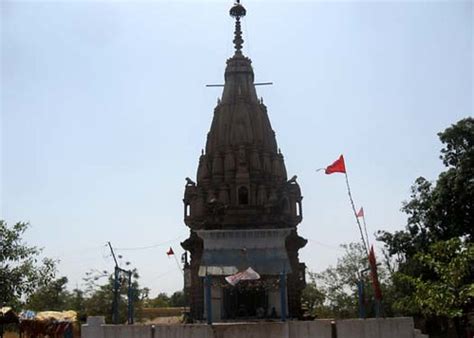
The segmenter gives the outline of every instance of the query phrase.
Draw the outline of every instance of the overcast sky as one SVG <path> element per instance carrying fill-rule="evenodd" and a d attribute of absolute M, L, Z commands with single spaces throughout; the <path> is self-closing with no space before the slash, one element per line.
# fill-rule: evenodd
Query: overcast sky
<path fill-rule="evenodd" d="M 204 87 L 207 83 L 222 83 L 226 59 L 232 55 L 233 22 L 227 13 L 233 2 L 223 1 L 115 1 L 1 2 L 1 84 L 2 146 L 1 217 L 9 222 L 28 221 L 32 225 L 26 236 L 29 244 L 44 247 L 44 255 L 60 259 L 59 272 L 70 279 L 70 287 L 80 286 L 86 270 L 112 270 L 114 264 L 104 243 L 110 240 L 116 248 L 154 247 L 137 250 L 116 250 L 140 270 L 142 286 L 151 287 L 154 297 L 158 291 L 172 292 L 182 288 L 182 278 L 175 261 L 164 254 L 170 245 L 179 256 L 183 251 L 178 244 L 189 234 L 183 220 L 182 201 L 186 176 L 195 177 L 198 161 L 221 89 Z M 471 1 L 343 1 L 243 1 L 248 13 L 243 22 L 245 54 L 252 58 L 257 82 L 274 81 L 274 86 L 258 87 L 258 94 L 264 99 L 277 140 L 285 158 L 289 178 L 296 173 L 303 192 L 303 219 L 298 232 L 310 240 L 299 256 L 311 271 L 319 271 L 337 262 L 339 244 L 358 241 L 359 237 L 345 188 L 343 175 L 327 176 L 314 170 L 329 164 L 343 152 L 357 206 L 364 205 L 370 234 L 380 229 L 395 230 L 403 228 L 407 217 L 400 211 L 402 201 L 408 199 L 410 184 L 421 175 L 433 181 L 443 168 L 438 156 L 441 145 L 436 134 L 458 120 L 473 114 L 473 5 Z"/>

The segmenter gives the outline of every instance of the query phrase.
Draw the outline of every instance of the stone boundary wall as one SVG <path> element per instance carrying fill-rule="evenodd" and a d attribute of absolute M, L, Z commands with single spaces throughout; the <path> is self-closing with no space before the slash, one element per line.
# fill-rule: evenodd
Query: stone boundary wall
<path fill-rule="evenodd" d="M 429 338 L 414 329 L 413 319 L 408 317 L 377 319 L 353 319 L 332 321 L 328 320 L 302 321 L 274 322 L 221 323 L 210 325 L 200 324 L 184 325 L 105 325 L 103 317 L 89 317 L 87 323 L 82 326 L 82 338 Z"/>
<path fill-rule="evenodd" d="M 396 318 L 389 318 L 377 319 L 373 318 L 367 319 L 349 319 L 336 321 L 337 335 L 338 338 L 422 338 L 429 337 L 426 335 L 421 335 L 420 331 L 414 329 L 413 317 L 398 317 Z"/>

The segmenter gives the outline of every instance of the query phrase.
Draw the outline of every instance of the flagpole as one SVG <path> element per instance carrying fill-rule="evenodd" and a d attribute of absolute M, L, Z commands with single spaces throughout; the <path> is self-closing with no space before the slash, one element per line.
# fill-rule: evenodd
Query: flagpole
<path fill-rule="evenodd" d="M 362 227 L 359 220 L 357 216 L 357 211 L 356 211 L 354 202 L 352 196 L 349 183 L 347 172 L 346 171 L 344 172 L 345 176 L 348 194 L 350 200 L 354 215 L 356 219 L 360 232 L 361 237 L 366 253 L 369 254 L 369 253 L 365 239 L 363 234 Z"/>
<path fill-rule="evenodd" d="M 367 242 L 367 246 L 370 247 L 370 243 L 369 238 L 367 232 L 366 222 L 365 217 L 365 212 L 362 218 L 363 220 L 364 229 Z"/>
<path fill-rule="evenodd" d="M 175 261 L 180 272 L 184 275 L 184 274 L 183 270 L 182 270 L 180 265 L 175 254 L 173 254 L 173 255 L 175 259 Z"/>

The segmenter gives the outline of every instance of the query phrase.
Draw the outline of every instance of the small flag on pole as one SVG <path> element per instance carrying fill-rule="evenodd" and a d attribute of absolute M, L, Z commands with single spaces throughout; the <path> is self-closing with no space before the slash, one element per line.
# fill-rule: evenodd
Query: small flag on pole
<path fill-rule="evenodd" d="M 360 217 L 364 217 L 364 211 L 362 206 L 359 211 L 358 211 L 356 215 L 360 218 Z"/>
<path fill-rule="evenodd" d="M 166 254 L 169 256 L 174 255 L 174 252 L 172 248 L 170 247 Z"/>
<path fill-rule="evenodd" d="M 330 165 L 326 167 L 325 172 L 327 175 L 335 173 L 346 173 L 346 171 L 344 159 L 343 155 L 340 155 L 339 159 L 338 159 Z"/>

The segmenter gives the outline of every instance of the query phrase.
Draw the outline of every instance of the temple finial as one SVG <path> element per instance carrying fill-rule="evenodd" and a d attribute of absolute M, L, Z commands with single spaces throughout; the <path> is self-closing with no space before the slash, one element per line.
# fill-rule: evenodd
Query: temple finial
<path fill-rule="evenodd" d="M 235 54 L 238 55 L 242 55 L 241 48 L 242 50 L 242 45 L 244 41 L 242 37 L 242 33 L 241 29 L 240 18 L 245 16 L 246 14 L 246 9 L 240 4 L 240 0 L 237 0 L 233 7 L 230 10 L 230 16 L 234 17 L 236 21 L 235 25 L 234 40 L 233 40 L 235 48 Z"/>

